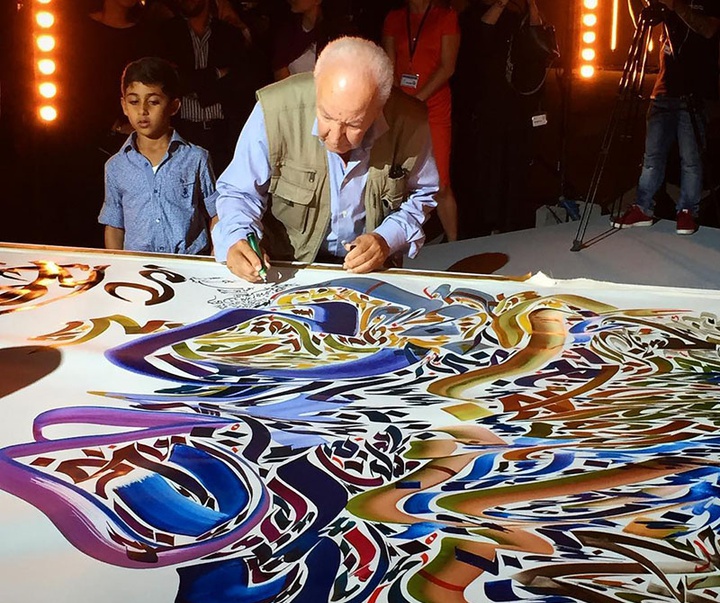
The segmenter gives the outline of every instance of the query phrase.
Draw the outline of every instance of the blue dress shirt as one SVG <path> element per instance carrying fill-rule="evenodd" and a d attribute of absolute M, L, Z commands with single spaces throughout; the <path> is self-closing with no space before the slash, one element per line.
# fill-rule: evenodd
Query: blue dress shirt
<path fill-rule="evenodd" d="M 155 170 L 148 159 L 137 150 L 136 133 L 131 135 L 120 150 L 107 161 L 105 168 L 105 200 L 98 219 L 99 223 L 125 230 L 124 249 L 138 251 L 190 254 L 209 253 L 211 248 L 208 230 L 209 219 L 217 215 L 213 196 L 215 181 L 207 150 L 185 141 L 177 132 L 173 132 L 166 154 Z"/>
<path fill-rule="evenodd" d="M 228 250 L 251 231 L 262 237 L 261 219 L 266 209 L 271 170 L 264 116 L 261 106 L 257 102 L 241 133 L 232 162 L 218 180 L 216 198 L 219 221 L 212 233 L 217 261 L 226 262 Z M 360 147 L 352 151 L 347 165 L 338 154 L 326 151 L 331 203 L 331 223 L 321 250 L 338 257 L 343 257 L 347 254 L 342 242 L 350 242 L 365 231 L 365 211 L 363 197 L 369 166 L 370 154 L 374 141 L 388 130 L 388 125 L 382 113 L 367 132 Z M 436 204 L 434 196 L 438 189 L 438 176 L 430 141 L 417 160 L 413 171 L 408 175 L 409 197 L 398 210 L 387 217 L 374 232 L 380 234 L 389 245 L 391 255 L 400 252 L 415 256 L 424 242 L 423 223 Z M 317 137 L 317 120 L 311 132 Z"/>

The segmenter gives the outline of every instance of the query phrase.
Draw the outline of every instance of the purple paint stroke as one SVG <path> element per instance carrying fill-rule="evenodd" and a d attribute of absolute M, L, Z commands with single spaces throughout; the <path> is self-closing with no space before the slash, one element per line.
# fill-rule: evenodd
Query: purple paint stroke
<path fill-rule="evenodd" d="M 257 475 L 252 491 L 260 496 L 254 510 L 248 514 L 242 524 L 219 537 L 176 547 L 155 543 L 125 529 L 127 525 L 111 510 L 97 504 L 92 495 L 75 486 L 15 460 L 20 457 L 35 456 L 68 449 L 132 442 L 152 437 L 162 437 L 188 433 L 200 425 L 208 427 L 222 427 L 235 422 L 211 417 L 193 417 L 183 414 L 171 415 L 141 411 L 95 408 L 67 408 L 49 411 L 39 416 L 33 431 L 41 435 L 43 427 L 60 423 L 60 418 L 67 418 L 70 423 L 100 424 L 118 426 L 156 425 L 144 429 L 116 434 L 82 436 L 53 441 L 44 439 L 40 441 L 8 447 L 0 451 L 0 489 L 23 499 L 44 513 L 72 545 L 89 556 L 113 565 L 130 568 L 163 567 L 199 559 L 233 544 L 256 528 L 270 508 L 270 498 L 267 489 Z M 112 538 L 113 534 L 124 540 L 141 544 L 133 552 Z M 234 462 L 241 462 L 241 457 L 235 457 Z"/>
<path fill-rule="evenodd" d="M 159 413 L 135 410 L 100 407 L 68 407 L 48 410 L 38 415 L 33 422 L 33 436 L 37 442 L 51 440 L 45 437 L 42 432 L 45 428 L 55 425 L 96 425 L 120 427 L 144 428 L 141 433 L 148 433 L 152 436 L 156 435 L 156 429 L 164 427 L 178 427 L 193 428 L 201 425 L 208 427 L 221 427 L 234 424 L 236 420 L 184 413 Z M 82 439 L 86 446 L 114 444 L 137 439 L 138 430 L 131 432 L 93 436 L 79 436 L 75 438 L 66 438 L 61 442 L 72 442 Z M 28 445 L 35 446 L 36 442 Z M 133 436 L 128 438 L 128 434 Z"/>

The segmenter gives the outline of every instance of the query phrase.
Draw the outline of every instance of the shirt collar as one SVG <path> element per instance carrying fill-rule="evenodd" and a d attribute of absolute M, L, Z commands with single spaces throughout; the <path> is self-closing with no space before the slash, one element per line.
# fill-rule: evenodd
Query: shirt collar
<path fill-rule="evenodd" d="M 208 20 L 207 29 L 201 34 L 197 34 L 190 24 L 188 19 L 184 17 L 183 18 L 186 22 L 186 24 L 191 34 L 200 40 L 209 35 L 212 29 L 214 19 L 212 13 L 211 13 Z"/>
<path fill-rule="evenodd" d="M 190 145 L 174 128 L 173 130 L 167 152 L 169 156 L 177 147 Z M 122 151 L 126 153 L 131 150 L 139 153 L 137 146 L 137 132 L 132 132 L 121 148 Z"/>

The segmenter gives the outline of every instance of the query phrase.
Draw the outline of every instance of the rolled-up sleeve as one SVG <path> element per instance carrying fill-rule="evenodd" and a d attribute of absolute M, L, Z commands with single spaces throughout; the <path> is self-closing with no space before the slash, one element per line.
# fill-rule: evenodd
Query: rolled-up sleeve
<path fill-rule="evenodd" d="M 212 200 L 215 204 L 219 221 L 212 233 L 216 259 L 219 263 L 226 261 L 228 250 L 251 231 L 262 237 L 262 229 L 261 220 L 267 206 L 267 195 L 271 173 L 268 150 L 268 143 L 263 113 L 260 105 L 256 104 L 239 137 L 233 159 L 227 168 L 218 179 L 216 192 Z"/>
<path fill-rule="evenodd" d="M 114 158 L 109 160 L 105 165 L 105 190 L 104 201 L 98 219 L 98 223 L 120 229 L 124 229 L 124 217 L 120 191 L 117 182 L 114 166 Z"/>

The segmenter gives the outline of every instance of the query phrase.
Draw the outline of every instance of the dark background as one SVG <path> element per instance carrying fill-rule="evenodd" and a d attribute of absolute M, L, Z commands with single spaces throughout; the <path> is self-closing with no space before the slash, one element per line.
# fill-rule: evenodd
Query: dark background
<path fill-rule="evenodd" d="M 82 133 L 68 127 L 63 118 L 63 105 L 59 102 L 60 116 L 56 122 L 44 124 L 37 118 L 34 93 L 31 1 L 0 0 L 0 176 L 3 217 L 0 221 L 0 241 L 79 246 L 72 227 L 76 208 L 101 207 L 102 191 L 89 191 L 78 183 L 78 175 L 83 173 L 82 159 L 67 151 Z M 625 0 L 621 0 L 621 18 L 618 51 L 609 51 L 610 2 L 601 3 L 609 13 L 601 15 L 604 25 L 599 28 L 597 74 L 593 79 L 563 78 L 565 62 L 578 54 L 572 43 L 575 33 L 570 25 L 579 18 L 580 1 L 537 0 L 547 21 L 555 25 L 563 58 L 549 74 L 546 84 L 543 108 L 548 115 L 549 125 L 534 130 L 528 213 L 545 204 L 555 205 L 562 194 L 571 199 L 582 200 L 587 192 L 610 114 L 616 102 L 618 83 L 634 29 Z M 610 206 L 620 192 L 632 188 L 638 176 L 643 144 L 643 106 L 633 136 L 625 138 L 612 152 L 597 200 L 604 206 Z M 56 28 L 59 62 L 63 61 L 63 50 L 72 41 L 62 38 L 64 20 L 77 15 L 84 7 L 82 0 L 56 0 L 52 6 L 59 14 Z M 285 8 L 282 0 L 239 2 L 238 6 L 250 20 Z M 357 3 L 364 19 L 379 30 L 381 15 L 392 7 L 393 2 L 365 0 Z M 60 95 L 73 93 L 72 78 L 59 79 Z M 705 203 L 701 222 L 712 224 L 716 219 Z M 646 87 L 651 87 L 656 54 L 652 53 Z M 567 128 L 563 129 L 563 100 L 568 100 Z M 713 122 L 712 146 L 716 144 L 718 119 Z M 571 86 L 570 95 L 562 91 L 568 82 Z M 566 183 L 561 187 L 561 172 Z"/>

